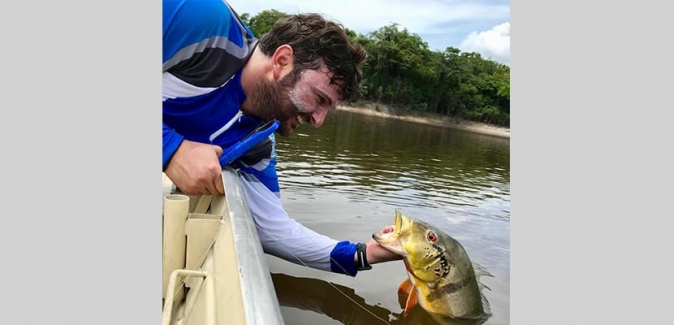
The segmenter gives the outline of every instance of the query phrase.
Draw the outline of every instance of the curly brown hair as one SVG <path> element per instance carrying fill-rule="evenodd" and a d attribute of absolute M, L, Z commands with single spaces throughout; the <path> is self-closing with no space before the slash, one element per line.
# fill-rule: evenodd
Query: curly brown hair
<path fill-rule="evenodd" d="M 353 101 L 360 96 L 360 84 L 362 80 L 362 67 L 367 57 L 366 51 L 360 44 L 351 43 L 341 24 L 324 19 L 321 15 L 312 13 L 293 15 L 279 19 L 273 26 L 270 31 L 260 38 L 259 45 L 262 52 L 270 57 L 279 46 L 287 44 L 293 48 L 293 57 L 295 64 L 290 76 L 293 83 L 297 80 L 304 69 L 318 69 L 323 62 L 333 74 L 330 83 L 340 85 L 340 100 Z"/>

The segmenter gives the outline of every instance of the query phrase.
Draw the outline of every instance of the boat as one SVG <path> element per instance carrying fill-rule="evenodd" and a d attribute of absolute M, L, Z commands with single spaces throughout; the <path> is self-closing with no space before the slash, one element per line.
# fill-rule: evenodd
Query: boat
<path fill-rule="evenodd" d="M 225 194 L 221 196 L 204 195 L 192 196 L 181 193 L 163 172 L 162 249 L 162 325 L 214 325 L 229 324 L 254 325 L 259 324 L 269 325 L 284 324 L 265 255 L 247 202 L 241 187 L 238 171 L 228 166 L 222 172 Z"/>

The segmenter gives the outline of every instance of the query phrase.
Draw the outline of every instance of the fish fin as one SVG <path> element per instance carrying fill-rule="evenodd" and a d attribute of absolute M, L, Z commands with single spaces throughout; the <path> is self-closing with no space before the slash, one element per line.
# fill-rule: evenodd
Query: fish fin
<path fill-rule="evenodd" d="M 493 315 L 492 314 L 491 307 L 489 302 L 484 294 L 480 293 L 483 307 L 483 315 L 488 317 Z"/>
<path fill-rule="evenodd" d="M 490 273 L 483 267 L 479 264 L 475 262 L 472 262 L 472 263 L 476 278 L 478 281 L 479 290 L 481 291 L 486 288 L 487 289 L 491 291 L 492 291 L 490 287 L 487 286 L 480 281 L 480 277 L 484 276 L 495 277 Z"/>
<path fill-rule="evenodd" d="M 404 315 L 407 316 L 417 302 L 417 292 L 418 291 L 413 288 L 411 289 L 405 306 Z"/>
<path fill-rule="evenodd" d="M 481 291 L 486 288 L 487 289 L 490 291 L 492 291 L 491 288 L 484 284 L 478 281 L 478 286 L 480 291 Z"/>
<path fill-rule="evenodd" d="M 475 262 L 472 262 L 472 265 L 477 279 L 478 277 L 478 280 L 481 276 L 485 276 L 494 277 L 490 272 L 488 272 L 486 268 Z"/>
<path fill-rule="evenodd" d="M 486 288 L 492 292 L 491 288 L 479 281 L 480 277 L 484 276 L 495 277 L 491 273 L 486 270 L 486 268 L 475 262 L 472 262 L 476 277 L 481 297 L 483 309 L 483 316 L 491 316 L 492 314 L 491 307 L 489 302 L 486 297 L 481 291 Z"/>
<path fill-rule="evenodd" d="M 409 278 L 403 280 L 401 284 L 399 285 L 398 292 L 400 294 L 409 295 L 413 287 L 413 286 Z"/>

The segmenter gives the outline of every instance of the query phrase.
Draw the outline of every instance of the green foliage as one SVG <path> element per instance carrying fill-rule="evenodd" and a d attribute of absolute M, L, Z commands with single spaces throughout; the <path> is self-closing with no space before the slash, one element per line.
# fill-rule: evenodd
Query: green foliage
<path fill-rule="evenodd" d="M 361 87 L 363 99 L 380 102 L 407 110 L 426 111 L 487 123 L 509 127 L 510 99 L 510 67 L 494 61 L 485 59 L 478 53 L 463 52 L 451 46 L 442 51 L 431 51 L 421 37 L 394 23 L 383 27 L 366 35 L 358 34 L 349 28 L 345 28 L 346 35 L 355 43 L 362 45 L 369 54 L 363 70 L 364 78 Z M 263 11 L 252 17 L 246 13 L 240 16 L 258 38 L 269 31 L 275 22 L 288 14 L 272 9 Z"/>
<path fill-rule="evenodd" d="M 352 42 L 355 41 L 355 40 L 357 36 L 356 32 L 348 28 L 345 28 L 345 33 L 349 38 Z"/>
<path fill-rule="evenodd" d="M 288 14 L 279 11 L 275 9 L 271 9 L 269 10 L 265 10 L 252 17 L 247 13 L 242 14 L 241 18 L 249 27 L 255 36 L 259 38 L 269 31 L 277 20 L 288 16 Z"/>

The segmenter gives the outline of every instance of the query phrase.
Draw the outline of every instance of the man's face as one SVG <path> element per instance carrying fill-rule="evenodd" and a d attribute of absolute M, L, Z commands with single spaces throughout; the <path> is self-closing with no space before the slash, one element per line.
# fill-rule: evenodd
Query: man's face
<path fill-rule="evenodd" d="M 329 110 L 337 106 L 339 97 L 337 84 L 330 84 L 330 75 L 327 67 L 323 66 L 317 70 L 304 70 L 300 75 L 298 80 L 293 84 L 290 72 L 279 81 L 262 80 L 258 85 L 258 89 L 253 92 L 252 100 L 260 118 L 267 120 L 276 119 L 280 121 L 281 125 L 277 131 L 282 135 L 288 135 L 301 124 L 309 122 L 316 127 L 321 126 Z"/>

